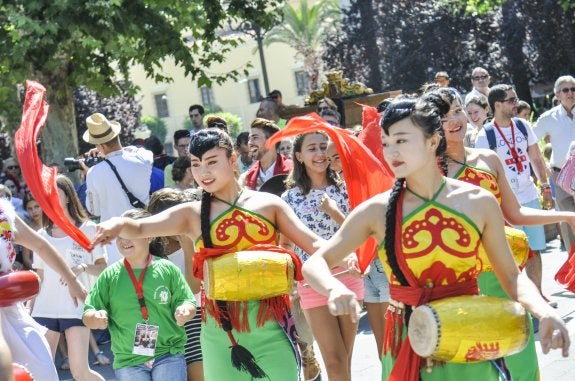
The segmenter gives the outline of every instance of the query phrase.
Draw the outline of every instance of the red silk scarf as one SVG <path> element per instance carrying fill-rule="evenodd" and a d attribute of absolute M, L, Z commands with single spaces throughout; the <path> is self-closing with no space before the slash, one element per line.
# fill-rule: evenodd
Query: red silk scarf
<path fill-rule="evenodd" d="M 288 137 L 313 132 L 321 131 L 327 134 L 334 143 L 340 156 L 345 181 L 349 198 L 351 210 L 364 201 L 391 188 L 393 181 L 393 175 L 386 171 L 379 159 L 356 138 L 350 131 L 332 126 L 315 113 L 312 113 L 290 119 L 285 128 L 272 136 L 266 143 L 267 147 L 271 149 L 278 142 Z M 375 256 L 378 244 L 371 236 L 358 250 L 357 253 L 360 270 L 364 271 Z"/>
<path fill-rule="evenodd" d="M 88 251 L 92 251 L 90 241 L 65 215 L 60 205 L 56 183 L 57 169 L 45 166 L 39 156 L 36 143 L 47 118 L 49 106 L 44 100 L 45 88 L 39 83 L 32 81 L 26 81 L 26 94 L 21 125 L 15 135 L 15 149 L 23 176 L 32 194 L 44 212 L 53 222 L 82 247 Z"/>

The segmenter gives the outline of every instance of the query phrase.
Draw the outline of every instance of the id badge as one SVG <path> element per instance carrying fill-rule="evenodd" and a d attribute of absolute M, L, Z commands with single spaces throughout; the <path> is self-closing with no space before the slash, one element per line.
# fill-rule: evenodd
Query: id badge
<path fill-rule="evenodd" d="M 143 323 L 138 323 L 136 326 L 132 353 L 137 355 L 148 356 L 154 357 L 157 340 L 159 330 L 159 326 L 151 325 Z"/>

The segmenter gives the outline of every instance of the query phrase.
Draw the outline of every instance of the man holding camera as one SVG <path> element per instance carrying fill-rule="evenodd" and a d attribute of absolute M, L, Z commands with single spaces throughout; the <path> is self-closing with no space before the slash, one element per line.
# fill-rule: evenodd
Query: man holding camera
<path fill-rule="evenodd" d="M 86 118 L 87 130 L 83 136 L 83 140 L 96 146 L 97 150 L 102 157 L 102 161 L 89 168 L 86 179 L 87 189 L 86 207 L 91 214 L 99 217 L 103 221 L 115 216 L 120 216 L 124 211 L 147 204 L 149 199 L 150 181 L 153 159 L 153 153 L 145 149 L 132 146 L 122 147 L 119 137 L 121 126 L 118 122 L 109 120 L 102 114 L 96 113 Z M 116 250 L 108 250 L 108 263 L 112 264 L 121 257 Z"/>

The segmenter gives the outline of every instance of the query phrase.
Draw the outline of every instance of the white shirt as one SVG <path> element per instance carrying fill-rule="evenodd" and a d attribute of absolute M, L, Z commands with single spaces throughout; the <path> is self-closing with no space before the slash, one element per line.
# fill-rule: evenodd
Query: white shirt
<path fill-rule="evenodd" d="M 465 103 L 464 107 L 468 102 L 468 101 L 474 97 L 482 97 L 486 99 L 487 99 L 487 96 L 480 92 L 474 87 L 473 88 L 465 97 Z"/>
<path fill-rule="evenodd" d="M 35 301 L 32 316 L 37 317 L 75 319 L 81 319 L 83 311 L 83 303 L 79 302 L 78 306 L 75 306 L 72 299 L 69 294 L 68 287 L 60 282 L 61 276 L 54 270 L 45 263 L 39 255 L 34 255 L 34 268 L 43 270 L 44 274 L 43 281 L 38 295 Z M 106 250 L 104 246 L 100 245 L 96 246 L 91 253 L 85 250 L 69 237 L 56 238 L 51 236 L 42 228 L 38 233 L 54 246 L 56 250 L 64 260 L 69 267 L 73 267 L 83 263 L 88 264 L 94 264 L 97 259 L 106 258 Z M 95 282 L 97 277 L 82 271 L 77 278 L 84 286 L 89 291 Z M 87 221 L 79 228 L 91 241 L 95 235 L 96 226 L 93 222 Z"/>
<path fill-rule="evenodd" d="M 552 146 L 552 154 L 550 160 L 551 167 L 561 168 L 566 162 L 571 142 L 575 141 L 575 116 L 573 119 L 569 118 L 565 109 L 562 105 L 558 105 L 542 114 L 537 121 L 535 129 L 539 137 L 543 137 L 547 135 L 550 137 L 550 142 Z"/>
<path fill-rule="evenodd" d="M 260 164 L 260 168 L 258 176 L 258 186 L 261 186 L 260 182 L 260 180 L 262 184 L 266 181 L 270 179 L 273 175 L 276 163 L 276 161 L 273 162 L 273 163 L 268 169 L 264 171 Z"/>
<path fill-rule="evenodd" d="M 114 173 L 108 163 L 101 162 L 89 169 L 86 180 L 87 188 L 86 206 L 91 215 L 100 216 L 100 220 L 104 221 L 112 217 L 119 216 L 125 211 L 133 208 Z M 146 204 L 149 200 L 150 181 L 153 159 L 153 153 L 143 148 L 129 146 L 110 153 L 105 156 L 116 168 L 126 187 L 141 201 Z"/>
<path fill-rule="evenodd" d="M 522 204 L 532 201 L 538 198 L 538 193 L 535 185 L 530 175 L 530 171 L 529 166 L 530 162 L 527 150 L 529 146 L 536 144 L 538 139 L 529 123 L 522 119 L 522 121 L 526 128 L 527 135 L 527 141 L 521 131 L 516 126 L 512 128 L 508 126 L 504 127 L 500 126 L 501 130 L 505 137 L 504 141 L 496 128 L 494 128 L 496 143 L 496 151 L 503 163 L 506 175 L 511 187 L 519 202 Z M 475 148 L 483 148 L 490 149 L 484 127 L 477 134 L 475 144 Z M 512 146 L 514 146 L 523 167 L 523 171 L 519 172 L 510 150 L 505 140 Z M 514 129 L 515 145 L 512 142 L 512 132 Z"/>

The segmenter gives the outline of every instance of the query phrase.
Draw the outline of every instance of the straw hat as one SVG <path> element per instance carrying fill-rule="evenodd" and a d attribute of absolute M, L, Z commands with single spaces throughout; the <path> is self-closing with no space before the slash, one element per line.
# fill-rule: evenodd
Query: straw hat
<path fill-rule="evenodd" d="M 87 129 L 83 135 L 83 140 L 88 143 L 95 144 L 102 144 L 111 140 L 119 134 L 121 130 L 121 125 L 115 121 L 109 121 L 102 113 L 95 113 L 86 118 Z"/>

